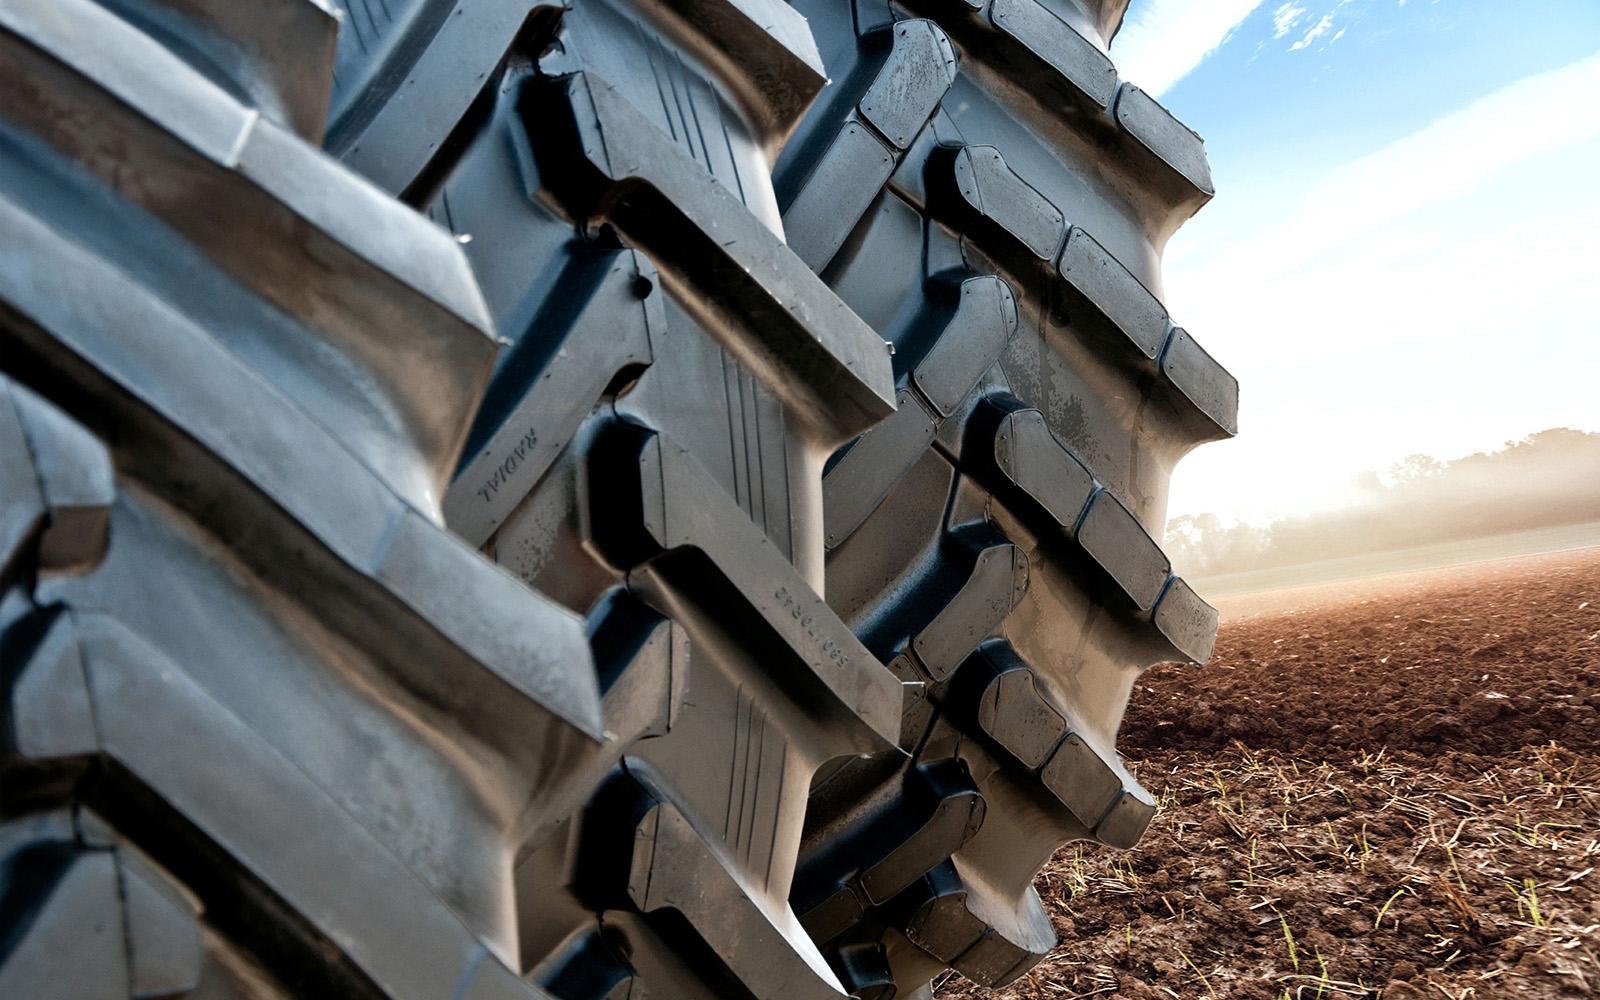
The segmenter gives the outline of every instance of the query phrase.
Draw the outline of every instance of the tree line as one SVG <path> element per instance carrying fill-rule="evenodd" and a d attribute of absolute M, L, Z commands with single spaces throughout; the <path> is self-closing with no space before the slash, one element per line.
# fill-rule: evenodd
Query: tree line
<path fill-rule="evenodd" d="M 1555 427 L 1507 443 L 1501 448 L 1445 462 L 1422 454 L 1411 455 L 1383 472 L 1366 472 L 1355 479 L 1356 499 L 1344 508 L 1275 519 L 1265 524 L 1229 523 L 1212 513 L 1179 516 L 1168 522 L 1165 545 L 1179 571 L 1195 576 L 1291 566 L 1344 556 L 1384 553 L 1435 543 L 1485 538 L 1524 530 L 1600 521 L 1600 434 Z"/>

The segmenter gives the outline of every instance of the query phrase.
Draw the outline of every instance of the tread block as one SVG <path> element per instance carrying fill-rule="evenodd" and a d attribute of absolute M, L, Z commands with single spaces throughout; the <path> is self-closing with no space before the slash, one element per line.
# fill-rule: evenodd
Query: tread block
<path fill-rule="evenodd" d="M 608 743 L 624 746 L 640 738 L 666 734 L 675 722 L 688 687 L 688 637 L 678 625 L 624 592 L 609 595 L 590 617 L 588 628 L 603 696 Z"/>
<path fill-rule="evenodd" d="M 810 269 L 820 272 L 837 252 L 875 200 L 895 167 L 895 152 L 861 122 L 849 121 L 843 126 L 783 216 L 788 245 Z"/>
<path fill-rule="evenodd" d="M 124 919 L 115 855 L 109 851 L 83 851 L 69 857 L 63 869 L 45 890 L 30 920 L 22 916 L 22 926 L 3 927 L 10 946 L 0 962 L 0 995 L 54 1000 L 128 1000 L 131 994 L 126 954 Z M 12 864 L 39 865 L 38 857 L 7 858 Z M 51 845 L 60 853 L 71 852 L 71 844 Z M 44 851 L 34 846 L 35 856 Z"/>
<path fill-rule="evenodd" d="M 948 416 L 952 415 L 1010 343 L 1018 326 L 1014 296 L 1006 282 L 992 275 L 966 279 L 962 284 L 956 310 L 909 380 L 917 392 L 902 388 L 897 394 L 897 414 L 864 435 L 828 472 L 823 482 L 826 547 L 835 549 L 854 533 L 920 458 Z"/>
<path fill-rule="evenodd" d="M 1028 558 L 1020 547 L 1006 543 L 987 548 L 978 554 L 971 574 L 956 595 L 914 639 L 911 648 L 933 682 L 943 681 L 1002 623 L 1026 593 L 1029 576 Z"/>
<path fill-rule="evenodd" d="M 827 942 L 857 923 L 862 917 L 864 910 L 860 897 L 849 886 L 841 886 L 830 895 L 800 916 L 802 923 L 810 937 L 817 942 Z"/>
<path fill-rule="evenodd" d="M 1028 969 L 1053 948 L 1057 939 L 1036 892 L 1029 884 L 1016 902 L 1002 899 L 995 890 L 964 880 L 959 873 L 959 858 L 935 868 L 914 891 L 919 898 L 903 928 L 910 942 L 949 965 L 979 986 L 994 987 L 1004 985 Z"/>
<path fill-rule="evenodd" d="M 702 35 L 709 36 L 721 56 L 732 61 L 750 83 L 744 100 L 762 109 L 761 118 L 769 137 L 769 155 L 775 158 L 778 146 L 789 136 L 828 81 L 822 60 L 805 17 L 782 0 L 670 0 L 667 6 Z"/>
<path fill-rule="evenodd" d="M 662 434 L 635 430 L 613 458 L 612 480 L 638 498 L 649 543 L 646 550 L 616 555 L 633 565 L 659 553 L 685 547 L 699 550 L 767 628 L 790 658 L 805 666 L 801 672 L 774 663 L 776 680 L 790 686 L 815 715 L 830 718 L 841 738 L 862 752 L 886 748 L 899 738 L 904 695 L 901 680 L 879 663 L 689 451 Z M 684 579 L 674 584 L 690 588 L 706 585 L 704 579 Z"/>
<path fill-rule="evenodd" d="M 1140 840 L 1157 812 L 1156 803 L 1142 787 L 1134 784 L 1122 792 L 1096 830 L 1097 839 L 1109 846 L 1120 849 L 1130 849 Z"/>
<path fill-rule="evenodd" d="M 340 88 L 328 145 L 350 165 L 391 192 L 403 191 L 422 171 L 432 153 L 461 118 L 526 24 L 560 16 L 562 5 L 532 0 L 495 0 L 491 2 L 459 2 L 446 8 L 431 38 L 411 38 L 397 32 L 381 58 L 356 57 L 367 63 L 356 76 L 358 83 Z M 774 156 L 828 80 L 805 18 L 778 0 L 670 0 L 662 13 L 693 26 L 693 31 L 713 42 L 719 58 L 728 60 L 740 75 L 740 100 L 754 112 L 770 156 Z M 419 122 L 425 141 L 417 141 Z"/>
<path fill-rule="evenodd" d="M 8 702 L 12 745 L 21 755 L 37 760 L 82 756 L 96 752 L 101 744 L 95 726 L 85 673 L 70 613 L 63 613 L 44 626 L 44 616 L 36 614 L 10 626 L 3 640 L 7 648 L 24 641 L 23 631 L 45 626 L 44 633 L 26 654 L 26 664 L 12 686 Z"/>
<path fill-rule="evenodd" d="M 967 145 L 956 151 L 949 166 L 954 191 L 967 213 L 972 214 L 1004 232 L 1041 260 L 1051 260 L 1060 248 L 1067 228 L 1065 217 L 1046 197 L 1012 170 L 996 147 Z"/>
<path fill-rule="evenodd" d="M 1009 345 L 1019 325 L 1015 297 L 1008 283 L 996 275 L 968 278 L 961 286 L 959 303 L 954 317 L 913 373 L 912 383 L 940 416 L 950 417 Z"/>
<path fill-rule="evenodd" d="M 947 36 L 938 26 L 927 20 L 905 20 L 893 25 L 890 55 L 858 104 L 860 119 L 848 118 L 805 182 L 804 186 L 783 214 L 789 245 L 813 271 L 821 273 L 869 209 L 912 141 L 922 130 L 955 78 L 956 56 Z"/>
<path fill-rule="evenodd" d="M 1036 690 L 1032 671 L 1002 644 L 995 644 L 996 649 L 985 648 L 981 653 L 991 666 L 1002 670 L 989 683 L 978 704 L 978 722 L 983 731 L 1005 748 L 1031 771 L 1042 767 L 1068 732 L 1068 726 L 1062 716 L 1047 704 Z M 1010 662 L 1003 665 L 997 661 L 1002 655 Z"/>
<path fill-rule="evenodd" d="M 821 956 L 796 923 L 788 930 L 775 925 L 724 868 L 681 811 L 669 803 L 656 802 L 635 825 L 628 877 L 628 894 L 642 913 L 668 908 L 680 913 L 754 996 L 776 1000 L 838 1000 Z"/>
<path fill-rule="evenodd" d="M 997 466 L 1006 478 L 1036 503 L 1068 537 L 1076 536 L 1080 519 L 1097 489 L 1092 474 L 1052 432 L 1040 411 L 1031 408 L 1009 412 L 1001 421 L 994 434 L 994 454 Z"/>
<path fill-rule="evenodd" d="M 128 201 L 158 217 L 235 280 L 319 334 L 312 349 L 335 353 L 330 363 L 352 369 L 345 384 L 352 394 L 380 396 L 400 435 L 426 468 L 426 481 L 412 484 L 407 496 L 418 509 L 433 509 L 450 474 L 496 352 L 488 313 L 461 248 L 449 235 L 281 127 L 241 104 L 159 43 L 89 0 L 19 0 L 0 10 L 0 49 L 13 66 L 0 91 L 0 110 L 10 126 L 33 133 Z M 397 442 L 389 438 L 359 442 L 370 465 L 385 469 Z M 304 387 L 286 380 L 279 387 L 292 394 Z"/>
<path fill-rule="evenodd" d="M 1150 611 L 1159 599 L 1170 575 L 1170 563 L 1157 544 L 1122 502 L 1107 490 L 1101 489 L 1093 498 L 1078 531 L 1078 542 L 1109 574 L 1140 611 Z"/>
<path fill-rule="evenodd" d="M 1116 93 L 1117 75 L 1110 59 L 1068 24 L 1047 8 L 1034 0 L 991 0 L 988 16 L 996 28 L 1019 44 L 1036 59 L 1051 67 L 1075 91 L 1099 109 L 1106 109 Z"/>
<path fill-rule="evenodd" d="M 1161 304 L 1128 269 L 1083 229 L 1073 226 L 1056 265 L 1062 278 L 1147 358 L 1154 359 L 1166 338 L 1168 321 L 1166 311 Z"/>
<path fill-rule="evenodd" d="M 914 908 L 903 926 L 906 936 L 916 946 L 948 964 L 972 947 L 990 928 L 966 908 L 967 888 L 957 875 L 952 863 L 947 862 L 931 870 L 912 891 L 916 900 Z"/>
<path fill-rule="evenodd" d="M 503 59 L 509 46 L 526 27 L 553 22 L 563 8 L 548 0 L 492 0 L 481 2 L 412 4 L 376 38 L 354 25 L 341 32 L 339 62 L 328 118 L 327 149 L 350 167 L 389 192 L 398 194 L 415 180 Z M 359 15 L 348 10 L 353 0 L 334 0 L 346 9 L 346 22 Z"/>
<path fill-rule="evenodd" d="M 324 427 L 200 327 L 115 268 L 0 197 L 0 221 L 11 234 L 6 256 L 30 262 L 26 269 L 0 269 L 0 297 L 30 323 L 7 332 L 24 339 L 74 379 L 106 379 L 120 390 L 106 399 L 106 418 L 153 431 L 128 435 L 128 447 L 153 468 L 168 468 L 173 428 L 189 442 L 183 484 L 168 496 L 237 544 L 270 580 L 281 572 L 291 587 L 305 587 L 309 575 L 330 595 L 325 612 L 342 628 L 362 628 L 388 635 L 409 608 L 414 656 L 386 661 L 408 683 L 451 705 L 472 704 L 467 717 L 533 726 L 535 718 L 559 719 L 586 738 L 600 735 L 600 708 L 579 618 L 516 582 L 458 539 L 411 507 Z M 41 290 L 28 276 L 43 271 L 76 289 L 71 298 Z M 448 687 L 440 683 L 440 663 L 459 664 Z M 249 517 L 249 531 L 228 518 Z"/>
<path fill-rule="evenodd" d="M 858 104 L 861 115 L 898 150 L 907 150 L 956 78 L 957 58 L 947 35 L 933 22 L 924 18 L 898 21 L 891 30 L 893 37 L 890 57 Z"/>
<path fill-rule="evenodd" d="M 1166 109 L 1141 89 L 1131 84 L 1123 84 L 1117 93 L 1115 111 L 1116 121 L 1138 142 L 1205 196 L 1210 197 L 1214 190 L 1203 142 L 1199 136 L 1180 122 Z"/>
<path fill-rule="evenodd" d="M 543 175 L 557 185 L 570 213 L 579 218 L 606 217 L 647 251 L 664 273 L 677 269 L 735 319 L 737 327 L 725 346 L 745 360 L 778 398 L 793 401 L 806 420 L 833 432 L 841 444 L 893 412 L 893 377 L 886 343 L 828 288 L 826 284 L 681 146 L 657 129 L 612 86 L 593 73 L 581 72 L 553 83 L 552 111 L 566 117 L 572 136 L 546 126 L 531 131 Z"/>
<path fill-rule="evenodd" d="M 886 956 L 885 948 L 875 943 L 868 942 L 849 945 L 836 949 L 834 965 L 846 990 L 858 1000 L 892 1000 L 898 988 Z"/>
<path fill-rule="evenodd" d="M 817 942 L 832 940 L 860 920 L 868 907 L 887 903 L 949 857 L 976 834 L 986 816 L 986 803 L 963 763 L 947 758 L 921 764 L 911 771 L 898 771 L 884 794 L 863 796 L 826 822 L 827 829 L 814 835 L 824 847 L 821 853 L 803 863 L 790 899 L 803 913 L 800 919 Z"/>
<path fill-rule="evenodd" d="M 1174 577 L 1156 607 L 1153 620 L 1156 627 L 1177 650 L 1193 662 L 1203 664 L 1209 660 L 1212 653 L 1218 622 L 1218 612 L 1200 597 L 1185 580 Z"/>
<path fill-rule="evenodd" d="M 963 767 L 955 761 L 938 761 L 918 768 L 939 799 L 933 813 L 918 829 L 877 862 L 862 870 L 859 883 L 869 902 L 876 905 L 886 902 L 948 857 L 974 836 L 982 825 L 986 808 L 985 801 Z"/>
<path fill-rule="evenodd" d="M 987 643 L 978 653 L 981 664 L 989 671 L 989 679 L 977 702 L 977 718 L 981 729 L 1030 771 L 1037 772 L 1040 781 L 1097 839 L 1112 846 L 1125 847 L 1136 841 L 1154 813 L 1153 800 L 1114 756 L 1103 756 L 1056 707 L 1045 700 L 1030 669 L 1005 642 Z M 1148 816 L 1139 809 L 1147 802 L 1151 806 Z"/>
<path fill-rule="evenodd" d="M 1094 829 L 1123 791 L 1119 777 L 1105 761 L 1075 733 L 1068 733 L 1055 750 L 1040 772 L 1040 779 L 1086 828 Z"/>
<path fill-rule="evenodd" d="M 655 269 L 643 255 L 631 250 L 613 253 L 603 276 L 565 329 L 537 332 L 552 344 L 537 370 L 524 375 L 521 398 L 495 417 L 499 424 L 462 466 L 445 496 L 443 510 L 449 527 L 473 546 L 483 545 L 540 480 L 620 370 L 652 363 L 666 327 L 665 311 Z"/>
<path fill-rule="evenodd" d="M 14 561 L 18 563 L 49 516 L 25 431 L 13 400 L 11 380 L 0 375 L 0 578 L 10 577 Z"/>
<path fill-rule="evenodd" d="M 1050 114 L 1099 155 L 1089 154 L 1103 170 L 1140 192 L 1140 199 L 1156 231 L 1169 236 L 1212 196 L 1209 169 L 1198 138 L 1142 93 L 1122 100 L 1131 88 L 1119 85 L 1115 68 L 1091 37 L 1095 30 L 1087 23 L 1088 35 L 1078 32 L 1080 21 L 1063 19 L 1050 5 L 1031 0 L 905 0 L 910 11 L 936 17 L 968 53 L 1022 92 L 1035 96 L 1043 112 Z M 1119 6 L 1114 14 L 1084 12 L 1103 27 L 1121 19 Z M 914 183 L 900 185 L 910 191 Z"/>
<path fill-rule="evenodd" d="M 104 445 L 80 424 L 21 384 L 11 383 L 8 394 L 22 428 L 27 447 L 17 455 L 29 455 L 49 519 L 39 540 L 39 568 L 51 571 L 81 571 L 92 567 L 106 551 L 110 505 L 116 500 L 111 459 Z M 6 386 L 0 384 L 0 395 L 6 394 Z M 0 375 L 1 384 L 9 381 Z"/>
<path fill-rule="evenodd" d="M 925 404 L 911 390 L 901 390 L 897 395 L 897 412 L 865 433 L 826 475 L 823 482 L 825 541 L 829 548 L 838 546 L 857 529 L 907 473 L 933 441 L 939 425 L 939 419 L 928 412 Z"/>
<path fill-rule="evenodd" d="M 1237 416 L 1239 389 L 1237 379 L 1219 364 L 1182 328 L 1174 328 L 1161 358 L 1161 368 L 1174 385 L 1225 435 L 1232 436 L 1238 432 Z"/>
<path fill-rule="evenodd" d="M 1007 899 L 996 889 L 978 881 L 961 878 L 967 890 L 964 902 L 967 910 L 988 928 L 978 941 L 951 964 L 969 980 L 984 986 L 997 987 L 1009 982 L 1020 967 L 1025 971 L 1051 950 L 1057 941 L 1052 925 L 1033 886 L 1026 884 L 1017 899 Z M 959 878 L 962 863 L 959 857 L 951 862 Z"/>
<path fill-rule="evenodd" d="M 231 59 L 242 59 L 247 68 L 239 80 L 266 114 L 314 144 L 321 144 L 327 118 L 333 76 L 339 21 L 323 0 L 274 0 L 242 4 L 224 0 L 167 0 L 164 6 L 180 12 L 204 33 L 215 35 L 228 49 L 212 61 L 223 66 Z M 180 29 L 190 42 L 209 49 L 206 41 Z"/>
<path fill-rule="evenodd" d="M 459 995 L 483 966 L 500 964 L 440 899 L 315 782 L 198 685 L 181 668 L 110 617 L 78 614 L 78 633 L 105 752 L 230 856 L 266 888 L 306 917 L 328 941 L 395 999 Z M 525 999 L 537 998 L 537 989 L 512 978 Z M 249 775 L 248 796 L 241 793 L 240 775 Z M 365 887 L 358 896 L 344 890 L 353 883 Z"/>

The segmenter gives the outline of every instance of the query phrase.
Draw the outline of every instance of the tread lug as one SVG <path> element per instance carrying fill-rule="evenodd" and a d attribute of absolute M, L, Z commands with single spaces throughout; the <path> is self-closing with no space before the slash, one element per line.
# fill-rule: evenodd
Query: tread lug
<path fill-rule="evenodd" d="M 1239 389 L 1237 379 L 1221 366 L 1182 328 L 1174 328 L 1162 355 L 1161 364 L 1162 371 L 1193 405 L 1214 425 L 1215 431 L 1209 437 L 1233 436 L 1238 430 L 1237 415 Z"/>
<path fill-rule="evenodd" d="M 1128 269 L 1082 228 L 1073 227 L 1058 259 L 1057 268 L 1060 275 L 1090 306 L 1147 358 L 1154 359 L 1165 341 L 1168 327 L 1167 315 L 1163 306 Z"/>
<path fill-rule="evenodd" d="M 939 415 L 946 418 L 952 416 L 984 375 L 998 360 L 1015 336 L 1018 321 L 1014 294 L 1007 283 L 996 275 L 968 278 L 960 287 L 960 301 L 954 316 L 913 373 L 911 381 Z"/>
<path fill-rule="evenodd" d="M 542 137 L 535 149 L 574 216 L 581 219 L 605 216 L 649 252 L 671 245 L 672 253 L 653 255 L 658 267 L 667 258 L 689 268 L 684 277 L 714 291 L 713 298 L 744 321 L 725 346 L 744 357 L 777 397 L 795 402 L 795 409 L 832 432 L 841 444 L 893 412 L 893 385 L 886 343 L 840 301 L 804 263 L 680 146 L 659 131 L 612 86 L 592 73 L 581 72 L 555 83 L 552 103 L 566 116 L 574 135 L 559 142 Z M 581 163 L 573 161 L 567 148 L 581 149 Z"/>
<path fill-rule="evenodd" d="M 1141 89 L 1131 84 L 1123 84 L 1116 95 L 1115 116 L 1124 129 L 1164 164 L 1187 181 L 1198 193 L 1207 198 L 1214 194 L 1209 166 L 1202 141 L 1198 135 L 1178 121 L 1171 113 Z"/>
<path fill-rule="evenodd" d="M 641 913 L 669 907 L 681 914 L 755 996 L 777 1000 L 839 997 L 830 982 L 832 973 L 819 974 L 822 958 L 797 924 L 789 930 L 776 926 L 730 875 L 722 874 L 722 867 L 677 807 L 659 802 L 636 824 L 628 892 Z"/>
<path fill-rule="evenodd" d="M 905 151 L 921 130 L 955 80 L 957 61 L 953 47 L 942 29 L 932 21 L 924 19 L 899 20 L 891 30 L 894 35 L 889 59 L 859 102 L 860 114 L 898 150 Z"/>
<path fill-rule="evenodd" d="M 617 557 L 634 565 L 659 553 L 687 546 L 702 552 L 756 614 L 784 650 L 806 668 L 803 674 L 784 669 L 777 673 L 779 682 L 798 686 L 803 703 L 838 720 L 840 736 L 862 751 L 891 747 L 899 736 L 903 696 L 901 683 L 859 641 L 689 452 L 661 434 L 634 430 L 607 467 L 619 487 L 634 493 L 649 540 L 645 549 L 620 549 Z M 692 590 L 700 581 L 685 579 L 681 583 Z"/>
<path fill-rule="evenodd" d="M 897 393 L 897 412 L 864 434 L 827 474 L 823 486 L 826 543 L 830 548 L 839 545 L 851 535 L 900 481 L 931 444 L 939 426 L 939 419 L 928 412 L 923 401 L 908 389 Z"/>
<path fill-rule="evenodd" d="M 1092 106 L 1099 109 L 1107 108 L 1116 93 L 1117 74 L 1109 58 L 1053 12 L 1035 0 L 990 0 L 988 17 L 999 31 L 1013 40 L 1034 58 L 1053 69 L 1060 79 Z"/>
<path fill-rule="evenodd" d="M 1218 612 L 1202 599 L 1185 580 L 1175 577 L 1169 584 L 1155 610 L 1154 621 L 1156 628 L 1175 648 L 1192 662 L 1202 664 L 1210 660 L 1218 624 Z"/>
<path fill-rule="evenodd" d="M 1109 491 L 1102 489 L 1093 496 L 1076 535 L 1080 544 L 1112 578 L 1140 611 L 1150 611 L 1159 599 L 1170 575 L 1170 564 L 1158 546 L 1128 509 Z"/>
<path fill-rule="evenodd" d="M 521 396 L 510 403 L 489 396 L 477 426 L 492 428 L 471 457 L 463 462 L 444 498 L 443 513 L 451 529 L 472 545 L 483 546 L 548 470 L 603 392 L 621 370 L 652 364 L 666 325 L 655 268 L 640 253 L 625 251 L 611 254 L 595 268 L 603 275 L 591 286 L 588 298 L 563 331 L 550 335 L 555 346 L 537 359 L 511 358 L 507 366 L 525 363 L 531 370 L 517 380 Z M 561 387 L 560 391 L 528 391 L 529 386 Z"/>
<path fill-rule="evenodd" d="M 878 196 L 894 168 L 897 155 L 863 123 L 847 121 L 818 162 L 802 190 L 783 214 L 788 245 L 808 267 L 819 273 L 834 256 Z"/>
<path fill-rule="evenodd" d="M 1055 257 L 1067 232 L 1067 221 L 1059 209 L 1009 167 L 997 147 L 965 145 L 946 156 L 936 157 L 931 163 L 948 163 L 948 185 L 959 212 L 1004 234 L 1028 253 L 1041 260 L 1049 260 Z"/>
<path fill-rule="evenodd" d="M 945 680 L 1005 619 L 1021 600 L 1027 589 L 1029 567 L 1027 555 L 1017 546 L 1007 543 L 987 548 L 978 554 L 970 575 L 959 591 L 914 639 L 912 649 L 930 678 L 936 682 Z"/>
<path fill-rule="evenodd" d="M 996 463 L 1004 477 L 1025 494 L 1054 521 L 1055 525 L 1068 537 L 1076 536 L 1079 523 L 1094 495 L 1096 484 L 1091 473 L 1051 431 L 1040 411 L 1030 408 L 1007 413 L 995 431 L 993 448 Z"/>

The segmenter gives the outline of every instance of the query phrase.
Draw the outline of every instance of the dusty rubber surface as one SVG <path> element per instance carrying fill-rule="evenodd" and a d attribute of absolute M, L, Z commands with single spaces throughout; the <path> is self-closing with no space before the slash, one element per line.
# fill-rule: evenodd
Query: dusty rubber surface
<path fill-rule="evenodd" d="M 1126 854 L 1069 846 L 1046 868 L 1037 885 L 1064 944 L 1002 997 L 1384 997 L 1555 997 L 1591 995 L 1600 988 L 1600 726 L 1600 548 L 1345 584 L 1228 602 L 1214 662 L 1203 668 L 1162 666 L 1147 673 L 1131 704 L 1122 747 L 1164 807 L 1143 843 Z M 961 995 L 967 984 L 954 977 L 941 983 L 940 996 Z"/>

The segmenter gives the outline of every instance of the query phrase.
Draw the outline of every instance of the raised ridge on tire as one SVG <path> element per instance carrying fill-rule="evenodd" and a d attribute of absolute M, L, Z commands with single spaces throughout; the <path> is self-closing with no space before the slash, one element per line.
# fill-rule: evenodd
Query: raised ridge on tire
<path fill-rule="evenodd" d="M 73 851 L 150 856 L 202 903 L 186 917 L 144 916 L 146 894 L 124 873 L 124 910 L 102 917 L 146 949 L 124 965 L 87 963 L 61 978 L 59 938 L 38 918 L 0 933 L 46 948 L 53 978 L 42 978 L 33 944 L 5 956 L 0 975 L 55 984 L 77 996 L 175 991 L 236 961 L 263 961 L 314 989 L 356 995 L 536 995 L 513 971 L 502 868 L 535 813 L 581 800 L 569 779 L 599 747 L 601 707 L 581 620 L 521 586 L 444 531 L 438 503 L 494 356 L 481 299 L 452 238 L 344 171 L 138 29 L 91 2 L 10 3 L 0 15 L 0 45 L 10 58 L 0 88 L 0 225 L 8 233 L 0 257 L 0 367 L 0 433 L 22 432 L 24 449 L 5 453 L 7 567 L 0 575 L 7 718 L 0 764 L 8 805 L 102 816 L 91 843 L 80 822 Z M 209 928 L 202 948 L 151 965 L 194 918 Z M 384 815 L 389 794 L 435 816 L 432 826 L 397 826 Z M 374 746 L 406 765 L 373 781 Z M 16 834 L 41 851 L 62 836 L 25 828 Z M 33 479 L 36 502 L 12 503 L 11 488 Z M 257 235 L 253 242 L 234 239 L 229 222 Z M 59 906 L 90 906 L 75 889 Z M 452 740 L 472 759 L 441 751 Z"/>
<path fill-rule="evenodd" d="M 785 226 L 831 233 L 812 261 L 846 301 L 894 345 L 899 412 L 834 456 L 825 477 L 829 602 L 901 679 L 923 683 L 902 714 L 900 742 L 910 761 L 882 753 L 818 772 L 808 822 L 818 881 L 798 884 L 794 900 L 848 989 L 881 1000 L 951 967 L 983 986 L 1005 985 L 1025 973 L 1055 942 L 1030 880 L 1062 840 L 1078 838 L 1131 847 L 1154 815 L 1154 803 L 1120 764 L 1113 743 L 1128 685 L 1140 666 L 1166 658 L 1208 657 L 1216 614 L 1176 577 L 1151 535 L 1162 519 L 1162 481 L 1177 457 L 1198 443 L 1234 433 L 1237 384 L 1166 315 L 1154 266 L 1161 243 L 1212 194 L 1200 140 L 1141 92 L 1119 82 L 1103 47 L 1125 4 L 1044 6 L 1028 0 L 914 3 L 904 11 L 862 7 L 847 28 L 819 0 L 798 5 L 813 20 L 834 77 L 778 167 L 780 190 L 794 190 Z M 828 138 L 854 126 L 861 93 L 894 65 L 882 41 L 904 17 L 929 19 L 949 36 L 961 66 L 938 107 L 915 106 L 928 123 L 904 148 L 875 196 L 885 166 L 862 165 L 847 182 L 836 217 L 802 180 L 809 164 L 838 155 Z M 838 858 L 867 859 L 884 848 L 865 831 L 910 830 L 918 807 L 912 776 L 929 767 L 958 767 L 985 808 L 977 829 L 921 857 L 927 874 L 887 902 L 866 898 Z M 949 322 L 946 288 L 987 281 L 1005 289 L 1013 318 L 999 337 L 972 337 L 984 324 Z M 940 350 L 966 340 L 973 363 L 934 404 L 923 388 L 952 363 Z"/>
<path fill-rule="evenodd" d="M 364 996 L 758 996 L 895 1000 L 949 967 L 990 986 L 1021 976 L 1055 941 L 1029 878 L 1063 837 L 1130 845 L 1153 811 L 1113 750 L 1125 687 L 1143 662 L 1208 653 L 1216 615 L 1171 571 L 1152 538 L 1172 462 L 1195 443 L 1232 433 L 1238 388 L 1160 305 L 1156 257 L 1167 232 L 1210 193 L 1199 139 L 1116 75 L 1103 52 L 1125 4 L 999 0 L 925 10 L 749 0 L 345 1 L 333 81 L 329 11 L 320 4 L 71 0 L 61 10 L 22 0 L 6 9 L 12 77 L 0 81 L 1 222 L 15 238 L 0 257 L 0 442 L 25 459 L 0 468 L 0 775 L 25 822 L 0 825 L 0 847 L 50 857 L 48 883 L 0 932 L 28 947 L 0 958 L 0 982 L 59 946 L 58 912 L 88 912 L 138 945 L 85 944 L 81 995 L 176 991 L 259 968 L 259 992 Z M 329 144 L 365 184 L 310 147 L 331 102 Z M 50 293 L 65 279 L 87 290 L 70 302 Z M 108 904 L 107 872 L 134 889 Z"/>

